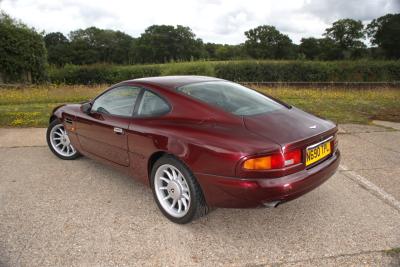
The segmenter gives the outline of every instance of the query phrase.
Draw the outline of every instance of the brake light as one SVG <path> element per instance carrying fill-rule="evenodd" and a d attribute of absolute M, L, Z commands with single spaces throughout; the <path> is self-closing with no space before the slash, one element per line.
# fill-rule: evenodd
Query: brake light
<path fill-rule="evenodd" d="M 290 151 L 284 154 L 284 160 L 285 158 L 284 165 L 285 167 L 300 163 L 301 161 L 301 150 L 293 150 L 295 151 Z"/>
<path fill-rule="evenodd" d="M 247 160 L 243 162 L 243 169 L 250 170 L 261 170 L 278 169 L 290 166 L 301 163 L 301 150 L 292 150 L 294 151 L 289 151 L 282 154 L 281 153 L 272 155 L 253 158 Z"/>
<path fill-rule="evenodd" d="M 338 139 L 337 141 L 336 136 L 331 142 L 331 151 L 336 152 L 336 151 L 338 147 Z"/>

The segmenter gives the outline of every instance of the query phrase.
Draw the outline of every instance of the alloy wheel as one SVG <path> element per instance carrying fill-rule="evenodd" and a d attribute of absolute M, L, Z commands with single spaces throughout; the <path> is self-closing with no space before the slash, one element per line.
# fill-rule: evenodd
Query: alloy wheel
<path fill-rule="evenodd" d="M 51 129 L 50 134 L 50 142 L 52 146 L 52 147 L 56 152 L 62 156 L 66 157 L 70 157 L 75 155 L 77 152 L 70 142 L 70 140 L 65 129 L 64 128 L 63 124 L 57 124 Z"/>
<path fill-rule="evenodd" d="M 186 215 L 189 210 L 191 202 L 191 196 L 189 188 L 186 179 L 182 173 L 178 169 L 172 165 L 168 164 L 163 165 L 159 166 L 156 172 L 154 180 L 154 188 L 159 202 L 164 210 L 170 215 L 176 218 L 180 218 Z"/>

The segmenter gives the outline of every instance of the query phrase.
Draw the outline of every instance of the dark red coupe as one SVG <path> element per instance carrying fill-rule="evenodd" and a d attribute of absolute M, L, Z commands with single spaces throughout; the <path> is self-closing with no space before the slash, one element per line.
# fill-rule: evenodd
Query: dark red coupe
<path fill-rule="evenodd" d="M 232 82 L 215 78 L 195 76 L 172 76 L 137 79 L 123 82 L 111 87 L 91 101 L 81 104 L 69 104 L 58 107 L 53 111 L 47 133 L 47 142 L 52 152 L 60 158 L 68 160 L 77 158 L 81 154 L 112 165 L 134 177 L 152 188 L 156 202 L 164 215 L 173 222 L 186 223 L 207 213 L 209 207 L 247 208 L 261 206 L 273 207 L 303 195 L 320 185 L 334 174 L 339 164 L 340 154 L 337 148 L 337 127 L 332 122 L 313 116 L 287 104 Z"/>

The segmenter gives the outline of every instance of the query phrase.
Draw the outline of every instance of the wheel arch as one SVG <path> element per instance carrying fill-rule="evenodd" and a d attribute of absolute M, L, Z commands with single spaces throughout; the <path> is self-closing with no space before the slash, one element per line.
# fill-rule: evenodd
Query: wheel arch
<path fill-rule="evenodd" d="M 149 158 L 147 164 L 147 175 L 148 181 L 151 187 L 151 175 L 152 169 L 156 161 L 165 155 L 172 155 L 165 151 L 155 151 Z"/>
<path fill-rule="evenodd" d="M 51 123 L 58 118 L 57 116 L 53 114 L 53 116 L 52 114 L 49 120 L 49 125 Z"/>
<path fill-rule="evenodd" d="M 148 181 L 151 187 L 151 175 L 152 169 L 154 165 L 161 157 L 165 156 L 169 156 L 174 158 L 180 162 L 189 169 L 190 172 L 193 172 L 192 171 L 186 163 L 186 162 L 181 159 L 181 158 L 174 154 L 169 151 L 165 151 L 164 150 L 160 151 L 157 151 L 152 154 L 149 158 L 147 164 L 147 175 Z"/>

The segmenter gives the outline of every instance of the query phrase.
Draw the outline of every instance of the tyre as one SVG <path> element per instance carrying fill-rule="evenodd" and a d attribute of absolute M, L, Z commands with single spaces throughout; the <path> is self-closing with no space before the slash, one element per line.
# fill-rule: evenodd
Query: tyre
<path fill-rule="evenodd" d="M 183 224 L 189 223 L 191 221 L 207 214 L 209 209 L 206 203 L 201 189 L 196 179 L 190 170 L 181 162 L 177 159 L 169 155 L 162 157 L 156 161 L 152 168 L 151 177 L 151 186 L 155 200 L 159 208 L 166 217 L 174 223 Z"/>
<path fill-rule="evenodd" d="M 62 123 L 58 119 L 54 119 L 49 125 L 47 130 L 46 137 L 47 143 L 51 151 L 58 157 L 65 160 L 70 160 L 75 159 L 81 155 L 72 145 Z"/>

